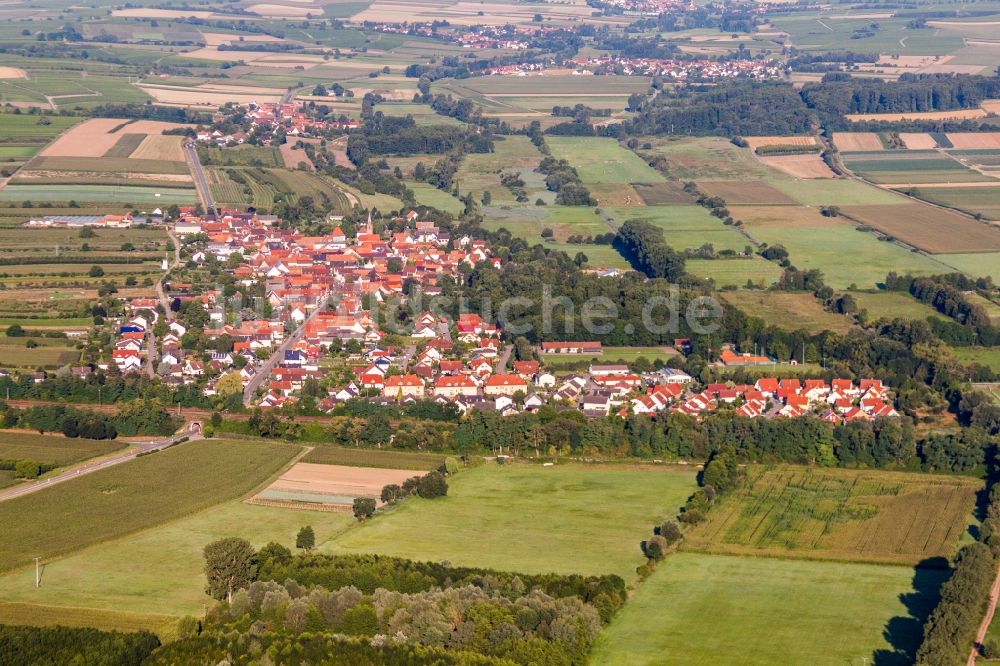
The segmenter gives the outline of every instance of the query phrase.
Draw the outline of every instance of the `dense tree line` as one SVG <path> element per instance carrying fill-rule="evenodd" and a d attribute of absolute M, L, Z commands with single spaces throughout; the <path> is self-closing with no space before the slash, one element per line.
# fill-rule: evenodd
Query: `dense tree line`
<path fill-rule="evenodd" d="M 753 81 L 729 81 L 710 88 L 689 87 L 674 93 L 663 92 L 650 102 L 645 104 L 639 114 L 632 120 L 624 123 L 623 128 L 633 134 L 671 134 L 741 136 L 801 134 L 811 132 L 815 123 L 813 115 L 792 86 L 784 83 Z"/>
<path fill-rule="evenodd" d="M 940 588 L 940 600 L 925 624 L 923 639 L 917 654 L 917 664 L 924 666 L 952 666 L 966 661 L 973 645 L 977 629 L 984 616 L 988 604 L 991 585 L 996 575 L 996 561 L 989 547 L 982 543 L 975 543 L 963 547 L 956 556 L 951 576 Z"/>
<path fill-rule="evenodd" d="M 380 410 L 373 410 L 369 416 L 358 418 L 333 416 L 328 423 L 304 422 L 295 419 L 296 411 L 292 410 L 253 412 L 247 420 L 219 419 L 218 424 L 212 424 L 218 432 L 323 444 L 331 444 L 355 448 L 377 448 L 389 445 L 399 450 L 430 451 L 452 451 L 451 437 L 455 427 L 453 422 L 420 417 L 404 417 L 392 419 Z"/>
<path fill-rule="evenodd" d="M 638 219 L 627 221 L 620 227 L 613 243 L 631 263 L 635 268 L 651 278 L 664 278 L 672 282 L 677 282 L 684 273 L 685 261 L 684 256 L 676 251 L 666 243 L 663 230 L 643 220 Z"/>
<path fill-rule="evenodd" d="M 852 67 L 857 63 L 873 63 L 878 61 L 880 55 L 874 52 L 868 53 L 861 53 L 850 51 L 832 51 L 819 53 L 801 52 L 793 48 L 785 65 L 793 71 L 806 72 L 816 72 L 839 71 L 841 67 Z"/>
<path fill-rule="evenodd" d="M 151 120 L 178 123 L 209 124 L 211 120 L 208 115 L 186 110 L 182 108 L 167 107 L 148 104 L 106 104 L 93 107 L 90 111 L 90 116 L 98 118 L 121 118 Z"/>
<path fill-rule="evenodd" d="M 156 636 L 145 631 L 132 633 L 108 632 L 90 628 L 74 628 L 59 626 L 37 627 L 0 625 L 0 662 L 8 666 L 47 664 L 86 664 L 90 666 L 140 666 L 160 644 Z"/>
<path fill-rule="evenodd" d="M 174 666 L 178 664 L 228 664 L 239 666 L 261 663 L 263 657 L 272 654 L 281 654 L 281 664 L 288 666 L 311 666 L 317 664 L 328 666 L 377 666 L 383 664 L 405 664 L 409 666 L 511 666 L 511 662 L 469 652 L 426 647 L 390 641 L 373 642 L 370 637 L 352 638 L 330 634 L 309 632 L 300 634 L 269 632 L 251 634 L 234 629 L 224 632 L 208 632 L 174 641 L 156 651 L 143 666 Z"/>
<path fill-rule="evenodd" d="M 79 409 L 63 404 L 39 405 L 20 410 L 0 401 L 0 424 L 7 429 L 17 427 L 36 430 L 41 433 L 56 432 L 71 438 L 81 437 L 91 439 L 115 439 L 119 434 L 127 436 L 138 435 L 171 435 L 179 425 L 166 411 L 161 404 L 154 401 L 137 400 L 119 406 L 118 412 L 113 415 Z"/>
<path fill-rule="evenodd" d="M 604 621 L 608 621 L 626 599 L 625 581 L 615 575 L 595 576 L 511 573 L 471 567 L 456 567 L 434 562 L 418 562 L 401 558 L 376 555 L 331 554 L 309 553 L 295 555 L 279 544 L 270 544 L 257 553 L 258 572 L 257 580 L 279 582 L 291 578 L 306 586 L 321 586 L 331 590 L 353 585 L 365 594 L 372 594 L 378 588 L 407 593 L 425 592 L 437 588 L 462 587 L 469 585 L 482 588 L 513 600 L 528 591 L 536 590 L 555 598 L 576 597 L 596 607 Z"/>
<path fill-rule="evenodd" d="M 778 462 L 832 466 L 923 469 L 927 471 L 974 473 L 983 471 L 987 450 L 996 443 L 982 427 L 972 427 L 950 434 L 931 434 L 918 439 L 908 418 L 878 418 L 871 421 L 853 421 L 843 425 L 828 423 L 814 416 L 791 419 L 751 419 L 734 415 L 731 410 L 723 409 L 698 420 L 679 413 L 588 420 L 578 413 L 557 411 L 549 406 L 535 413 L 503 417 L 487 412 L 474 412 L 459 424 L 454 435 L 455 448 L 461 452 L 502 451 L 514 454 L 597 456 L 708 460 L 725 446 L 741 461 Z"/>
<path fill-rule="evenodd" d="M 28 372 L 16 378 L 10 376 L 0 378 L 0 394 L 13 399 L 32 399 L 58 402 L 118 404 L 139 400 L 157 400 L 163 403 L 188 407 L 210 408 L 211 404 L 196 385 L 172 388 L 142 374 L 130 374 L 108 373 L 99 370 L 82 379 L 71 375 L 55 375 L 37 383 Z"/>
<path fill-rule="evenodd" d="M 857 78 L 841 73 L 832 73 L 825 76 L 822 82 L 805 84 L 801 90 L 801 98 L 808 106 L 826 114 L 838 116 L 850 114 L 927 112 L 978 107 L 983 100 L 997 97 L 1000 93 L 1000 78 L 974 75 L 932 74 L 902 74 L 897 81 L 887 81 L 871 78 Z"/>

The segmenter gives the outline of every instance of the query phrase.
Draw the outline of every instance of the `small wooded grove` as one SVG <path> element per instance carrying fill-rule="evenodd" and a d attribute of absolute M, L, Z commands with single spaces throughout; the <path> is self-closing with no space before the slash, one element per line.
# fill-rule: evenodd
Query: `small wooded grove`
<path fill-rule="evenodd" d="M 223 644 L 224 637 L 250 629 L 253 635 L 300 637 L 308 643 L 314 634 L 366 637 L 368 649 L 405 644 L 435 650 L 463 659 L 481 655 L 501 659 L 501 663 L 569 665 L 584 662 L 594 637 L 626 600 L 625 583 L 619 576 L 527 575 L 472 568 L 461 568 L 374 555 L 328 555 L 309 552 L 295 556 L 285 547 L 274 542 L 255 552 L 245 540 L 229 537 L 207 545 L 205 552 L 208 592 L 223 603 L 208 613 L 201 636 L 185 639 L 167 649 L 175 654 L 212 654 L 214 659 L 233 656 L 231 650 L 260 650 L 252 646 Z"/>
<path fill-rule="evenodd" d="M 637 219 L 627 221 L 620 226 L 613 243 L 635 268 L 651 278 L 664 278 L 676 283 L 684 273 L 685 257 L 677 252 L 666 242 L 663 230 L 645 221 Z"/>

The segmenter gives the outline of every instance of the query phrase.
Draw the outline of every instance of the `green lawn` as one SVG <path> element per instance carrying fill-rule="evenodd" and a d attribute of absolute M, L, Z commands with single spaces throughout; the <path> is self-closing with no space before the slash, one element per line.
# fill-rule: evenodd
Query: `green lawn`
<path fill-rule="evenodd" d="M 756 257 L 752 259 L 718 259 L 714 260 L 696 259 L 689 259 L 686 263 L 686 271 L 691 274 L 704 279 L 713 278 L 716 282 L 716 287 L 735 286 L 744 287 L 749 279 L 757 287 L 768 287 L 779 279 L 783 270 L 778 264 Z"/>
<path fill-rule="evenodd" d="M 513 234 L 533 243 L 546 241 L 541 235 L 543 229 L 551 229 L 555 242 L 564 243 L 571 235 L 590 236 L 612 232 L 612 228 L 589 207 L 577 206 L 526 206 L 498 207 L 492 206 L 484 209 L 484 228 L 492 230 L 506 228 Z"/>
<path fill-rule="evenodd" d="M 578 253 L 582 253 L 588 258 L 584 268 L 608 268 L 631 269 L 630 263 L 610 245 L 560 243 L 554 242 L 544 242 L 545 247 L 550 249 L 564 251 L 570 258 L 575 258 Z"/>
<path fill-rule="evenodd" d="M 825 227 L 798 227 L 794 228 L 758 227 L 751 231 L 758 240 L 772 244 L 782 244 L 789 252 L 792 263 L 800 269 L 820 269 L 827 284 L 836 289 L 842 289 L 854 284 L 861 288 L 872 288 L 883 282 L 888 272 L 895 271 L 900 274 L 928 275 L 949 272 L 944 264 L 924 255 L 912 252 L 896 244 L 880 241 L 872 234 L 860 231 L 848 224 L 838 224 Z"/>
<path fill-rule="evenodd" d="M 990 276 L 996 281 L 1000 281 L 1000 252 L 990 252 L 988 253 L 963 253 L 934 255 L 940 262 L 976 278 Z"/>
<path fill-rule="evenodd" d="M 423 560 L 448 560 L 454 564 L 535 573 L 617 574 L 631 581 L 643 558 L 638 544 L 657 522 L 672 517 L 694 489 L 694 473 L 660 468 L 556 466 L 513 465 L 501 466 L 491 464 L 462 472 L 449 482 L 448 497 L 429 501 L 414 497 L 386 514 L 344 534 L 325 548 L 339 552 L 371 552 Z"/>
<path fill-rule="evenodd" d="M 601 354 L 592 356 L 566 355 L 555 354 L 542 356 L 544 366 L 550 369 L 557 370 L 565 368 L 587 367 L 592 363 L 614 363 L 620 361 L 631 364 L 641 357 L 650 362 L 657 360 L 665 361 L 677 354 L 664 347 L 605 347 Z"/>
<path fill-rule="evenodd" d="M 419 203 L 439 209 L 454 214 L 460 214 L 464 209 L 464 204 L 448 192 L 438 189 L 431 185 L 425 183 L 411 182 L 407 182 L 406 186 L 413 191 L 416 199 Z"/>
<path fill-rule="evenodd" d="M 75 479 L 29 495 L 0 503 L 0 522 L 4 527 L 0 545 L 0 571 L 28 564 L 36 556 L 47 559 L 166 522 L 247 493 L 276 472 L 300 450 L 298 446 L 256 441 L 203 440 L 183 444 Z"/>
<path fill-rule="evenodd" d="M 807 206 L 815 206 L 836 205 L 840 206 L 857 205 L 904 204 L 908 202 L 906 198 L 880 188 L 849 179 L 812 179 L 794 180 L 790 178 L 776 178 L 770 181 L 774 187 L 788 195 L 801 204 Z"/>
<path fill-rule="evenodd" d="M 551 136 L 546 138 L 546 142 L 555 158 L 565 159 L 575 167 L 583 183 L 646 183 L 663 182 L 663 176 L 649 166 L 633 152 L 621 146 L 615 139 L 592 137 L 559 137 Z"/>
<path fill-rule="evenodd" d="M 953 349 L 954 355 L 964 364 L 978 364 L 986 366 L 990 368 L 995 372 L 1000 372 L 1000 347 L 957 347 Z"/>
<path fill-rule="evenodd" d="M 908 567 L 734 557 L 679 553 L 666 558 L 597 639 L 590 661 L 594 666 L 655 664 L 698 665 L 739 664 L 743 665 L 804 664 L 838 666 L 869 663 L 910 663 L 921 636 L 919 621 L 936 603 L 936 588 L 947 574 L 937 570 L 916 570 Z"/>
<path fill-rule="evenodd" d="M 601 207 L 605 212 L 619 224 L 631 219 L 641 219 L 663 230 L 668 239 L 671 233 L 682 231 L 722 231 L 732 229 L 725 225 L 717 218 L 712 216 L 706 208 L 696 205 L 655 205 L 640 207 Z"/>
<path fill-rule="evenodd" d="M 273 540 L 294 549 L 296 532 L 304 525 L 311 525 L 316 532 L 318 545 L 355 522 L 351 514 L 277 508 L 249 505 L 239 500 L 233 500 L 161 526 L 100 544 L 46 564 L 41 588 L 34 588 L 34 569 L 30 567 L 0 577 L 0 601 L 27 603 L 50 607 L 72 607 L 122 611 L 129 613 L 176 615 L 200 615 L 211 600 L 204 594 L 203 547 L 215 539 L 231 536 L 245 537 L 256 549 Z"/>
<path fill-rule="evenodd" d="M 120 202 L 139 204 L 175 205 L 195 204 L 196 194 L 194 189 L 107 185 L 8 185 L 0 191 L 0 201 L 30 201 L 34 202 L 91 201 Z"/>
<path fill-rule="evenodd" d="M 939 314 L 931 307 L 915 299 L 906 292 L 851 292 L 851 296 L 855 299 L 859 308 L 867 310 L 871 319 L 884 318 L 890 319 L 903 318 L 923 321 L 930 317 L 942 320 L 947 318 Z"/>

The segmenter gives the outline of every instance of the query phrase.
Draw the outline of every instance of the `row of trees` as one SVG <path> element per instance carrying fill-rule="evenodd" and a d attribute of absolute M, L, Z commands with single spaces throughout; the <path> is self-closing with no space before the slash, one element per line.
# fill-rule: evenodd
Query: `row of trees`
<path fill-rule="evenodd" d="M 1000 95 L 1000 78 L 975 75 L 929 74 L 902 74 L 896 82 L 870 78 L 856 78 L 844 73 L 829 73 L 818 83 L 806 83 L 801 90 L 802 101 L 823 113 L 836 115 L 882 113 L 904 113 L 937 111 L 978 107 L 983 100 L 994 98 Z"/>
<path fill-rule="evenodd" d="M 990 590 L 996 574 L 996 560 L 989 547 L 982 543 L 975 543 L 963 547 L 956 556 L 951 576 L 940 588 L 940 600 L 924 626 L 923 640 L 917 653 L 917 663 L 921 666 L 952 666 L 966 661 L 974 643 L 977 629 L 983 618 L 989 601 Z"/>
<path fill-rule="evenodd" d="M 435 562 L 418 562 L 401 558 L 373 555 L 333 555 L 310 552 L 293 556 L 283 545 L 271 543 L 255 554 L 253 575 L 240 587 L 245 587 L 255 580 L 283 581 L 290 578 L 306 586 L 320 586 L 333 590 L 353 585 L 367 595 L 379 588 L 401 592 L 414 593 L 439 588 L 472 585 L 513 600 L 529 591 L 537 589 L 552 597 L 577 597 L 598 609 L 603 621 L 607 622 L 626 599 L 625 581 L 615 575 L 593 576 L 547 574 L 524 574 L 469 567 L 457 567 Z M 214 591 L 213 596 L 220 600 L 226 598 L 226 587 L 210 586 Z"/>
<path fill-rule="evenodd" d="M 0 403 L 0 424 L 7 428 L 19 427 L 36 430 L 41 433 L 60 432 L 67 437 L 74 438 L 79 437 L 91 439 L 115 439 L 119 434 L 127 436 L 140 435 L 169 435 L 175 432 L 179 423 L 169 415 L 159 402 L 146 400 L 136 400 L 119 406 L 117 413 L 113 415 L 78 409 L 62 404 L 40 405 L 21 410 L 12 407 L 6 403 Z"/>
<path fill-rule="evenodd" d="M 793 87 L 787 83 L 735 80 L 708 87 L 689 86 L 674 92 L 663 91 L 653 100 L 644 104 L 639 114 L 622 126 L 624 130 L 636 135 L 649 134 L 674 134 L 730 136 L 791 135 L 811 132 L 816 122 L 813 114 Z"/>

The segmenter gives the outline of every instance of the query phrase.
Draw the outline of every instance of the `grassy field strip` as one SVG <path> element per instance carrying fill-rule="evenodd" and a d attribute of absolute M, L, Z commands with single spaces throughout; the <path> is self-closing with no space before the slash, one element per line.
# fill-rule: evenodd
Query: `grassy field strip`
<path fill-rule="evenodd" d="M 143 614 L 65 606 L 57 607 L 43 606 L 27 603 L 14 603 L 0 601 L 0 624 L 38 626 L 58 625 L 74 627 L 91 627 L 104 630 L 114 630 L 126 632 L 142 630 L 150 630 L 163 641 L 175 638 L 177 617 L 158 614 Z"/>
<path fill-rule="evenodd" d="M 936 602 L 936 589 L 947 576 L 947 571 L 896 566 L 819 562 L 679 553 L 666 558 L 597 639 L 589 662 L 597 666 L 636 666 L 668 663 L 681 666 L 804 664 L 838 666 L 864 663 L 911 663 L 921 636 L 920 623 Z"/>
<path fill-rule="evenodd" d="M 488 465 L 463 471 L 451 481 L 448 497 L 431 501 L 411 498 L 379 519 L 350 530 L 322 549 L 338 552 L 371 552 L 423 560 L 448 560 L 456 564 L 532 573 L 550 572 L 590 574 L 615 573 L 628 580 L 635 578 L 634 568 L 643 562 L 638 540 L 657 522 L 673 516 L 694 489 L 694 472 L 658 467 L 588 467 L 565 464 L 554 467 Z"/>
<path fill-rule="evenodd" d="M 312 525 L 320 546 L 356 523 L 351 514 L 249 505 L 238 499 L 227 501 L 189 516 L 121 538 L 101 543 L 46 565 L 42 588 L 34 588 L 33 567 L 0 576 L 0 600 L 44 606 L 56 615 L 65 608 L 83 607 L 103 612 L 150 613 L 172 616 L 200 615 L 211 601 L 204 593 L 204 582 L 202 550 L 207 543 L 228 536 L 241 536 L 258 548 L 273 540 L 293 548 L 296 533 L 302 525 Z"/>
<path fill-rule="evenodd" d="M 254 441 L 202 440 L 187 443 L 70 481 L 39 492 L 0 504 L 0 524 L 4 525 L 4 537 L 0 544 L 0 570 L 8 570 L 29 563 L 33 557 L 50 558 L 169 521 L 247 493 L 273 474 L 299 452 L 299 447 Z"/>
<path fill-rule="evenodd" d="M 444 463 L 445 458 L 444 454 L 433 454 L 417 452 L 370 449 L 355 449 L 333 446 L 317 446 L 303 456 L 301 462 L 309 463 L 397 469 L 430 470 L 436 469 Z"/>

